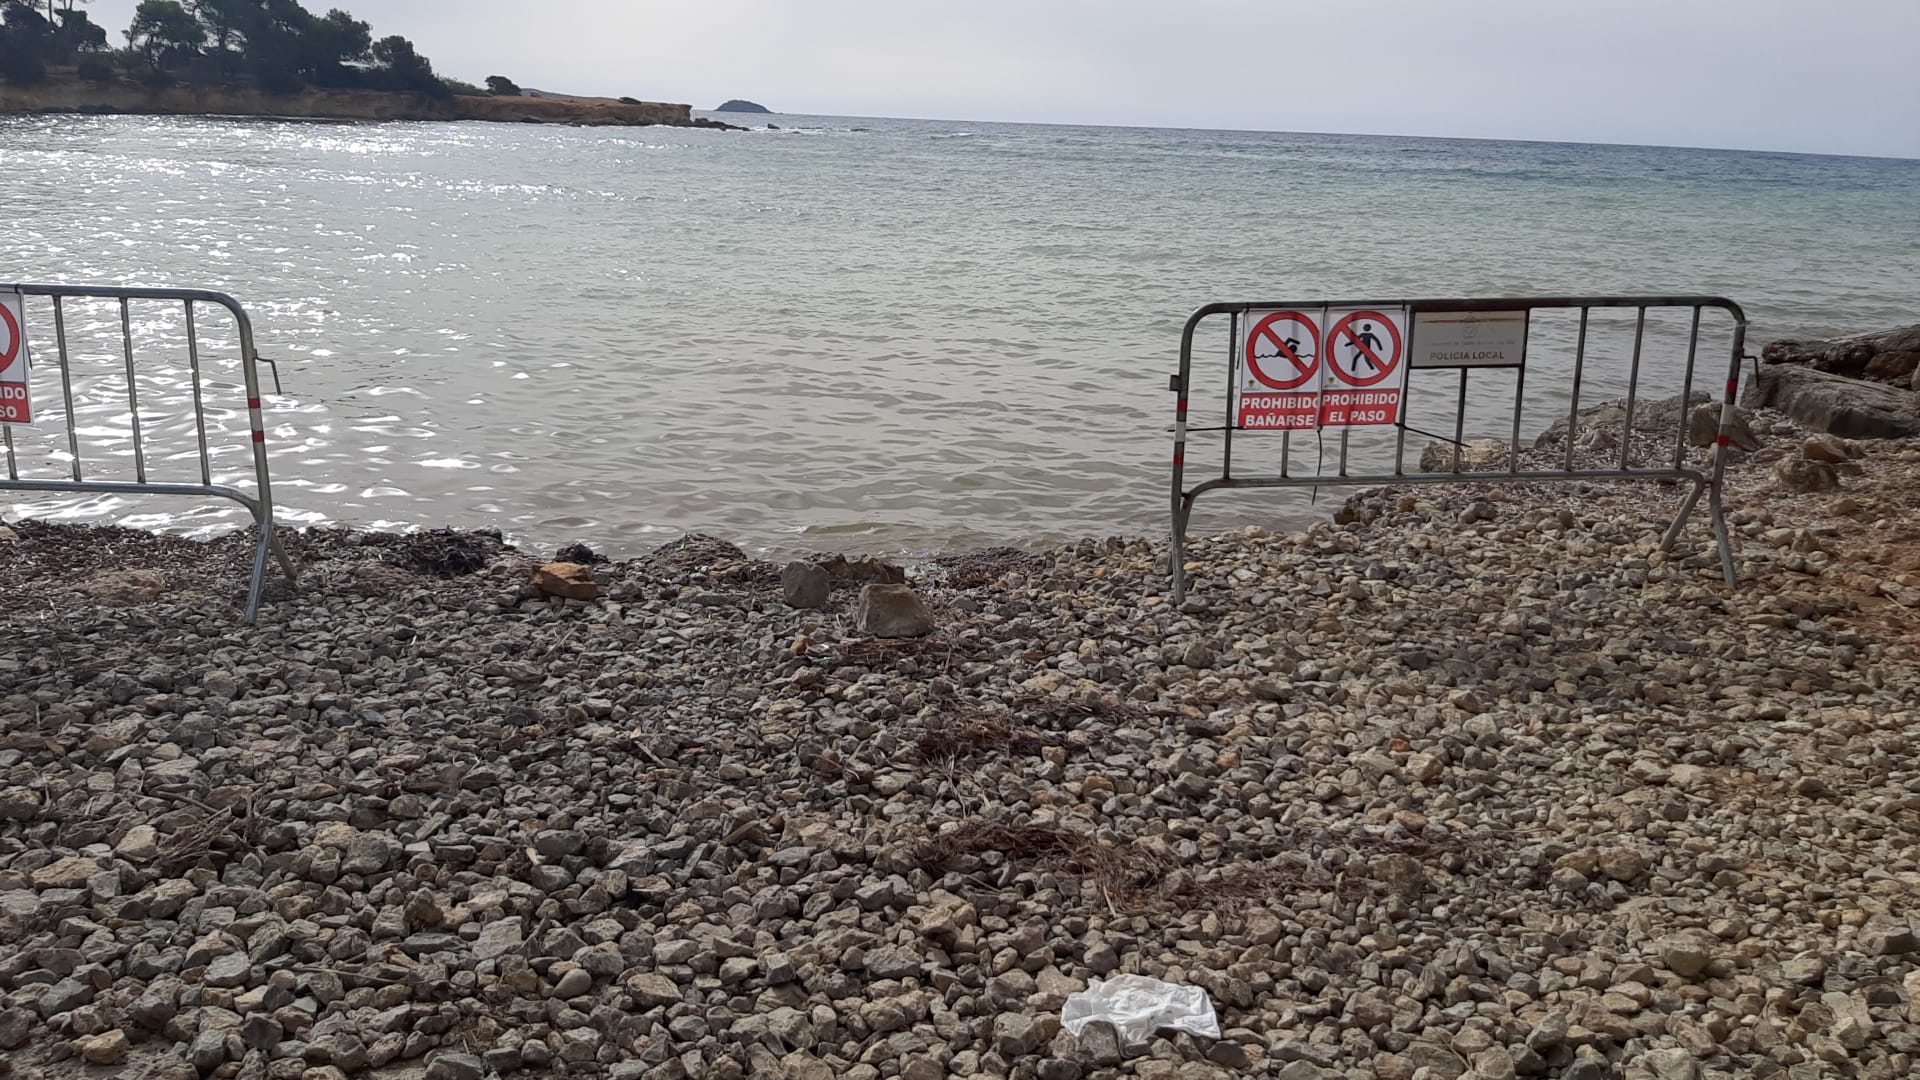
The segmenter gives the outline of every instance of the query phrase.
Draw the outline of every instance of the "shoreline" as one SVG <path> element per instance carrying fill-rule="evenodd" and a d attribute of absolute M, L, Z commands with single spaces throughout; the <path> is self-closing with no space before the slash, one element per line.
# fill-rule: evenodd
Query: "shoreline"
<path fill-rule="evenodd" d="M 183 1080 L 227 1066 L 277 1075 L 323 1066 L 352 1077 L 426 1065 L 430 1075 L 787 1076 L 1011 1076 L 1164 1078 L 1522 1075 L 1752 1075 L 1818 1054 L 1872 1075 L 1907 1075 L 1920 1029 L 1920 783 L 1920 587 L 1920 506 L 1920 439 L 1870 443 L 1835 493 L 1775 492 L 1770 467 L 1799 453 L 1804 431 L 1767 412 L 1727 491 L 1744 581 L 1725 590 L 1705 526 L 1696 519 L 1670 557 L 1657 550 L 1679 490 L 1638 483 L 1361 490 L 1331 523 L 1194 538 L 1194 591 L 1178 610 L 1168 602 L 1164 541 L 1114 539 L 935 561 L 910 580 L 936 620 L 926 638 L 874 639 L 853 624 L 861 580 L 837 579 L 818 610 L 787 607 L 777 566 L 700 536 L 621 563 L 592 563 L 600 597 L 561 601 L 531 586 L 533 563 L 482 533 L 311 531 L 297 539 L 306 577 L 297 592 L 271 585 L 259 627 L 237 625 L 245 542 L 209 544 L 130 530 L 21 524 L 0 565 L 0 602 L 19 647 L 0 654 L 0 920 L 21 959 L 0 967 L 0 1049 L 22 1075 L 60 1075 L 86 1061 Z M 1136 1050 L 1059 1030 L 1064 997 L 1123 971 L 1204 989 L 1219 1014 L 1221 1037 L 1161 1037 Z M 161 574 L 155 595 L 87 596 L 94 565 Z"/>
<path fill-rule="evenodd" d="M 154 90 L 121 78 L 111 83 L 91 83 L 73 79 L 58 79 L 41 85 L 20 87 L 0 81 L 0 115 L 175 115 L 354 121 L 480 121 L 598 126 L 668 126 L 743 130 L 716 120 L 693 117 L 689 104 L 550 95 L 538 97 L 455 95 L 441 100 L 421 94 L 363 90 L 309 88 L 294 94 L 271 94 L 246 86 L 198 86 L 181 83 Z"/>

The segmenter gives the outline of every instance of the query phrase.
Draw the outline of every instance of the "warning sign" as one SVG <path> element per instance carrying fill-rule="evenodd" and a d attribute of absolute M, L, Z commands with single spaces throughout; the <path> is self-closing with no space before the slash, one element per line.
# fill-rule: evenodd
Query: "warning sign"
<path fill-rule="evenodd" d="M 1249 313 L 1250 329 L 1240 347 L 1240 363 L 1238 426 L 1249 429 L 1278 430 L 1313 428 L 1318 422 L 1322 373 L 1320 327 L 1315 317 L 1296 311 Z"/>
<path fill-rule="evenodd" d="M 1420 313 L 1415 318 L 1415 350 L 1410 362 L 1413 368 L 1522 367 L 1525 361 L 1529 313 L 1525 310 L 1511 311 L 1441 312 Z"/>
<path fill-rule="evenodd" d="M 1329 312 L 1324 336 L 1326 383 L 1322 393 L 1319 423 L 1325 427 L 1343 427 L 1389 425 L 1398 423 L 1407 314 L 1404 308 L 1386 312 L 1365 309 L 1346 312 Z"/>
<path fill-rule="evenodd" d="M 26 338 L 23 306 L 19 293 L 0 294 L 0 423 L 28 425 L 32 419 L 29 392 L 30 357 Z"/>

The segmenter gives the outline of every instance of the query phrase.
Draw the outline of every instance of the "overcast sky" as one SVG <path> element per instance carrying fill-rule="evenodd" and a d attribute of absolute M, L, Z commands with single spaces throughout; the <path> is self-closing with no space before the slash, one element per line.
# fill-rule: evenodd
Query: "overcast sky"
<path fill-rule="evenodd" d="M 496 73 L 542 89 L 689 102 L 702 109 L 740 96 L 794 113 L 1643 143 L 1920 157 L 1920 0 L 1453 0 L 942 0 L 707 0 L 673 3 L 614 0 L 345 0 L 343 6 L 383 34 L 405 34 L 443 73 L 475 81 Z M 134 0 L 94 0 L 95 17 L 118 37 L 130 18 Z"/>

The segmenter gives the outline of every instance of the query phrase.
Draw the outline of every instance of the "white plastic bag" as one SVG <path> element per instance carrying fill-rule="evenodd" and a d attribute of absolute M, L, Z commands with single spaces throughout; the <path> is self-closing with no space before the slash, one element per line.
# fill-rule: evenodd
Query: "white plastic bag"
<path fill-rule="evenodd" d="M 1145 1045 L 1157 1030 L 1169 1029 L 1209 1038 L 1219 1038 L 1220 1031 L 1214 1008 L 1203 988 L 1175 985 L 1141 975 L 1125 974 L 1106 981 L 1094 980 L 1087 990 L 1069 995 L 1061 1011 L 1062 1026 L 1077 1038 L 1091 1022 L 1105 1021 L 1114 1025 L 1127 1049 Z"/>

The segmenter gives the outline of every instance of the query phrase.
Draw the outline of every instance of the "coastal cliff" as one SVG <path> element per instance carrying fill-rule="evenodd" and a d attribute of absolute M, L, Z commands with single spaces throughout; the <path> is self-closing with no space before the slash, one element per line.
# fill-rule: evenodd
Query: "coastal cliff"
<path fill-rule="evenodd" d="M 694 125 L 690 104 L 650 102 L 629 103 L 613 99 L 558 96 L 454 96 L 437 100 L 421 94 L 376 91 L 310 89 L 294 94 L 271 94 L 240 86 L 204 87 L 181 84 L 156 90 L 128 82 L 103 83 L 60 80 L 30 87 L 0 83 L 0 113 L 113 113 L 161 115 L 265 116 L 362 120 L 474 120 L 615 126 Z"/>

